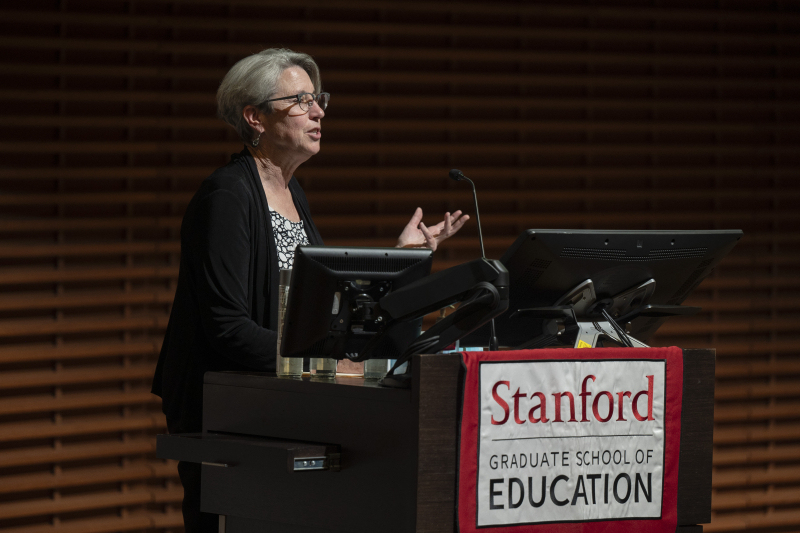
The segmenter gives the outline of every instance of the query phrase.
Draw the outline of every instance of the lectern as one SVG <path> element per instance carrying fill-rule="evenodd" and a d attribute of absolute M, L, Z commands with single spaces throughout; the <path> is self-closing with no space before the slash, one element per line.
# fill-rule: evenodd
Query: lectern
<path fill-rule="evenodd" d="M 205 374 L 202 434 L 158 436 L 158 457 L 202 463 L 201 510 L 220 515 L 220 530 L 229 533 L 276 531 L 290 533 L 357 532 L 451 533 L 457 530 L 456 509 L 458 442 L 463 370 L 459 354 L 414 356 L 412 389 L 386 389 L 355 378 L 339 378 L 333 383 L 276 379 L 275 375 L 222 372 Z M 710 521 L 714 377 L 714 350 L 684 350 L 683 395 L 678 492 L 678 532 L 702 531 L 700 524 Z"/>

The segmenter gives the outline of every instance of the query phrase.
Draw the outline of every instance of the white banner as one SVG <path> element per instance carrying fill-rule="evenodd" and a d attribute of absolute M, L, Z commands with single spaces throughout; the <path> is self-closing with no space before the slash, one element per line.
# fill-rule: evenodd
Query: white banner
<path fill-rule="evenodd" d="M 665 440 L 666 362 L 661 360 L 584 360 L 577 361 L 481 362 L 480 367 L 480 417 L 477 492 L 477 527 L 591 520 L 661 518 Z"/>

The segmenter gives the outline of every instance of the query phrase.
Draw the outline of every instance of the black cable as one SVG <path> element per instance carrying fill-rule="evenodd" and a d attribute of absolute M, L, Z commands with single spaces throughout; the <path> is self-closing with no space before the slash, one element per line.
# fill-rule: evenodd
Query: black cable
<path fill-rule="evenodd" d="M 605 309 L 601 309 L 601 313 L 614 330 L 622 343 L 627 347 L 632 348 L 634 347 L 632 342 L 628 336 L 620 326 L 610 315 Z"/>
<path fill-rule="evenodd" d="M 387 376 L 394 375 L 394 371 L 406 362 L 416 353 L 425 353 L 427 348 L 436 344 L 439 340 L 439 336 L 434 336 L 422 340 L 418 340 L 412 343 L 406 350 L 396 361 L 387 374 Z"/>
<path fill-rule="evenodd" d="M 489 345 L 489 351 L 498 351 L 498 341 L 495 328 L 495 322 L 493 318 L 491 321 L 491 331 Z"/>
<path fill-rule="evenodd" d="M 616 321 L 605 311 L 603 311 L 607 322 L 612 325 L 610 326 L 616 333 L 619 338 L 620 342 L 629 348 L 633 348 L 633 346 L 625 333 Z"/>
<path fill-rule="evenodd" d="M 558 336 L 549 334 L 542 334 L 524 343 L 513 348 L 515 350 L 531 349 L 535 349 L 544 348 L 556 344 L 558 340 Z"/>

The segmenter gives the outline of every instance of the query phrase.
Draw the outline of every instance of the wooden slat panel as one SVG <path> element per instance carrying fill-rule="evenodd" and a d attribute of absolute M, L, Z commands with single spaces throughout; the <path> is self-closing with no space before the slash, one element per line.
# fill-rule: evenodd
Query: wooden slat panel
<path fill-rule="evenodd" d="M 0 504 L 0 519 L 16 518 L 52 514 L 67 513 L 92 509 L 113 508 L 147 503 L 153 501 L 155 494 L 153 490 L 132 490 L 128 492 L 86 495 L 76 496 L 66 496 L 58 500 L 47 499 L 33 500 L 17 503 Z M 181 500 L 183 491 L 173 490 L 169 497 L 175 500 Z"/>
<path fill-rule="evenodd" d="M 82 368 L 38 371 L 7 372 L 0 383 L 0 390 L 22 388 L 63 385 L 77 383 L 87 383 L 142 379 L 146 379 L 152 376 L 155 367 L 150 364 L 142 365 L 111 367 L 94 367 L 86 369 Z"/>
<path fill-rule="evenodd" d="M 102 460 L 109 457 L 119 457 L 143 455 L 147 455 L 155 452 L 155 440 L 150 438 L 138 438 L 124 441 L 103 441 L 99 443 L 65 445 L 58 448 L 39 446 L 31 446 L 20 450 L 0 452 L 0 467 L 4 468 L 11 467 L 67 463 L 72 461 L 91 460 Z"/>
<path fill-rule="evenodd" d="M 176 512 L 168 513 L 144 513 L 130 514 L 123 517 L 113 516 L 101 518 L 71 520 L 61 521 L 57 525 L 10 528 L 5 533 L 107 533 L 155 528 L 159 529 L 181 527 L 183 523 L 181 514 Z M 169 501 L 179 501 L 181 496 L 176 492 L 161 491 L 153 493 L 153 501 L 161 502 L 165 498 Z"/>
<path fill-rule="evenodd" d="M 752 469 L 736 472 L 729 471 L 715 474 L 713 478 L 713 483 L 715 487 L 735 487 L 765 485 L 790 482 L 795 479 L 800 471 L 797 467 L 789 468 L 784 467 L 780 469 Z"/>
<path fill-rule="evenodd" d="M 115 293 L 108 291 L 104 292 L 94 291 L 83 291 L 78 294 L 70 294 L 58 295 L 34 293 L 23 296 L 16 295 L 12 296 L 0 296 L 0 311 L 14 309 L 19 310 L 86 307 L 113 306 L 149 303 L 171 303 L 174 297 L 174 291 L 166 290 L 123 292 Z"/>
<path fill-rule="evenodd" d="M 56 474 L 50 473 L 30 474 L 15 476 L 8 476 L 0 481 L 0 494 L 6 494 L 16 492 L 23 492 L 47 489 L 57 489 L 96 484 L 114 483 L 138 480 L 144 480 L 153 477 L 153 470 L 146 464 L 136 464 L 123 467 L 117 466 L 74 469 Z"/>
<path fill-rule="evenodd" d="M 124 342 L 85 342 L 59 345 L 43 344 L 5 345 L 0 353 L 0 364 L 43 361 L 64 361 L 72 359 L 111 358 L 129 355 L 151 355 L 159 352 L 161 344 L 161 338 L 150 340 L 141 340 Z"/>
<path fill-rule="evenodd" d="M 174 253 L 180 251 L 180 242 L 162 242 L 118 243 L 108 242 L 88 244 L 66 244 L 4 245 L 0 246 L 0 258 L 26 258 L 64 256 L 91 256 L 156 253 Z"/>
<path fill-rule="evenodd" d="M 668 9 L 662 8 L 626 6 L 622 8 L 613 5 L 609 6 L 593 5 L 590 12 L 599 18 L 663 20 L 676 20 L 685 21 L 688 17 L 692 20 L 720 22 L 743 21 L 773 22 L 777 19 L 774 13 L 762 13 L 751 10 L 733 10 L 725 11 L 704 7 L 681 8 L 677 7 Z M 398 0 L 388 0 L 380 4 L 380 9 L 408 12 L 418 16 L 431 11 L 446 14 L 472 14 L 487 15 L 496 13 L 518 15 L 586 16 L 586 7 L 579 5 L 558 6 L 550 4 L 508 5 L 493 3 L 469 3 L 459 6 L 456 12 L 450 2 L 434 1 L 422 3 L 409 3 Z M 378 9 L 370 0 L 338 0 L 334 6 L 339 9 L 348 10 Z M 238 6 L 250 6 L 254 5 L 276 7 L 286 6 L 281 0 L 231 0 L 226 4 Z M 219 0 L 160 0 L 158 2 L 179 5 L 219 5 Z M 298 4 L 308 8 L 332 7 L 328 0 L 304 0 Z M 783 20 L 792 21 L 798 17 L 790 11 L 782 13 Z M 423 23 L 427 19 L 421 18 L 413 20 Z"/>
<path fill-rule="evenodd" d="M 786 505 L 797 506 L 800 502 L 800 490 L 792 488 L 793 489 L 775 489 L 769 493 L 759 492 L 742 492 L 726 493 L 718 495 L 712 500 L 712 508 L 717 509 L 741 509 L 753 507 L 762 507 L 766 505 L 784 506 Z"/>
<path fill-rule="evenodd" d="M 129 405 L 144 405 L 152 403 L 158 403 L 159 399 L 148 391 L 124 392 L 95 392 L 71 394 L 67 396 L 54 397 L 50 395 L 27 396 L 10 399 L 0 400 L 0 415 L 63 411 L 100 407 L 107 407 Z M 99 381 L 106 381 L 98 376 L 93 376 L 85 381 L 81 380 L 74 373 L 71 377 L 73 383 L 83 383 Z M 57 383 L 61 384 L 71 382 L 68 380 L 58 379 Z M 130 379 L 134 377 L 126 373 L 123 378 Z M 145 378 L 150 378 L 145 373 Z"/>
<path fill-rule="evenodd" d="M 521 38 L 530 37 L 530 29 L 511 26 L 473 25 L 468 26 L 432 24 L 419 25 L 366 22 L 345 22 L 334 20 L 306 21 L 229 19 L 220 21 L 203 17 L 186 16 L 172 20 L 159 17 L 78 13 L 72 14 L 54 13 L 32 14 L 21 12 L 6 11 L 3 15 L 9 20 L 17 22 L 36 22 L 94 24 L 139 25 L 151 27 L 220 29 L 235 30 L 254 30 L 307 32 L 385 34 L 415 35 L 486 36 Z M 724 42 L 741 43 L 743 39 L 756 40 L 752 35 L 709 34 L 701 35 L 688 35 L 684 32 L 618 30 L 612 33 L 600 30 L 584 29 L 571 31 L 538 29 L 537 36 L 544 38 L 576 38 L 614 41 L 657 38 L 661 42 L 675 41 L 682 43 L 698 40 L 717 43 Z M 789 38 L 776 37 L 775 42 L 788 44 L 793 41 Z M 374 5 L 363 4 L 359 7 L 375 9 Z"/>
<path fill-rule="evenodd" d="M 56 283 L 90 281 L 157 279 L 169 278 L 177 280 L 178 268 L 169 266 L 145 267 L 136 266 L 99 268 L 93 267 L 53 269 L 35 266 L 30 268 L 22 269 L 12 268 L 0 269 L 0 285 L 10 285 L 36 283 Z"/>
<path fill-rule="evenodd" d="M 730 385 L 718 386 L 715 390 L 715 398 L 719 400 L 727 400 L 780 397 L 783 396 L 794 397 L 796 394 L 796 384 L 791 382 L 784 383 L 772 383 L 761 385 L 751 385 L 744 387 L 740 385 Z"/>
<path fill-rule="evenodd" d="M 214 170 L 214 166 L 196 167 L 188 165 L 176 168 L 169 167 L 113 168 L 20 168 L 4 169 L 3 177 L 11 179 L 79 180 L 162 179 L 190 179 L 197 184 Z M 429 167 L 409 166 L 356 167 L 352 166 L 313 167 L 313 159 L 298 169 L 298 177 L 313 179 L 316 186 L 327 181 L 335 183 L 343 178 L 351 179 L 396 178 L 425 181 L 433 179 L 447 180 L 448 165 L 437 165 Z M 677 175 L 674 169 L 654 167 L 650 165 L 634 165 L 610 168 L 566 165 L 537 168 L 537 176 L 544 177 L 594 178 L 673 178 Z M 701 166 L 693 165 L 682 166 L 679 174 L 682 179 L 701 178 L 757 180 L 792 177 L 797 173 L 789 163 L 778 168 L 771 169 L 730 165 Z M 501 162 L 490 168 L 475 166 L 470 169 L 470 175 L 488 180 L 494 178 L 517 178 L 538 183 L 528 168 L 516 166 L 509 167 Z"/>
<path fill-rule="evenodd" d="M 5 424 L 0 425 L 0 442 L 8 442 L 37 439 L 49 439 L 59 437 L 113 433 L 128 431 L 153 429 L 162 430 L 166 429 L 166 420 L 159 412 L 147 415 L 133 415 L 122 417 L 113 415 L 101 416 L 89 416 L 63 422 L 28 422 Z"/>
<path fill-rule="evenodd" d="M 719 466 L 740 465 L 763 463 L 774 463 L 788 462 L 800 460 L 800 446 L 792 445 L 787 446 L 775 446 L 767 448 L 757 449 L 726 449 L 718 450 L 714 457 L 714 464 Z"/>
<path fill-rule="evenodd" d="M 768 514 L 758 512 L 750 513 L 737 513 L 729 516 L 725 516 L 714 521 L 709 525 L 704 527 L 704 531 L 711 532 L 742 531 L 742 530 L 753 531 L 792 527 L 800 521 L 800 511 L 776 511 Z"/>
<path fill-rule="evenodd" d="M 714 443 L 721 445 L 741 444 L 771 442 L 783 442 L 800 440 L 800 428 L 794 423 L 775 427 L 763 428 L 748 426 L 738 426 L 719 428 L 715 430 L 714 439 Z"/>
<path fill-rule="evenodd" d="M 595 110 L 630 111 L 737 111 L 747 104 L 757 111 L 777 111 L 790 112 L 800 110 L 800 103 L 789 101 L 753 104 L 752 100 L 733 98 L 711 102 L 698 99 L 678 99 L 674 100 L 642 98 L 624 100 L 617 98 L 596 99 L 582 98 L 535 98 L 527 97 L 521 99 L 522 111 L 530 111 L 539 107 L 550 110 L 572 110 L 582 108 Z M 107 103 L 116 102 L 135 103 L 214 104 L 213 94 L 184 93 L 175 91 L 164 93 L 145 91 L 64 92 L 41 90 L 22 91 L 0 90 L 0 100 L 32 102 L 59 100 L 67 102 L 90 102 Z M 335 97 L 338 105 L 351 107 L 372 106 L 391 106 L 421 108 L 438 108 L 449 106 L 455 109 L 487 105 L 486 98 L 459 96 L 412 96 L 388 94 L 381 96 L 364 95 Z M 141 142 L 125 147 L 110 143 L 85 143 L 90 152 L 95 152 L 97 144 L 109 150 L 113 147 L 120 151 L 139 152 L 161 148 L 182 151 L 201 152 L 211 147 L 224 153 L 241 150 L 240 140 L 230 140 L 223 143 L 205 143 L 173 142 L 157 143 Z M 35 151 L 37 143 L 1 142 L 0 152 L 13 151 L 20 147 L 29 152 Z M 63 152 L 76 152 L 80 150 L 78 143 L 49 143 L 49 149 Z M 333 146 L 333 150 L 357 152 L 357 148 L 347 145 Z M 380 145 L 371 145 L 368 154 L 380 149 Z M 508 109 L 506 105 L 496 104 L 497 109 Z M 407 53 L 398 53 L 398 57 L 407 59 Z M 577 146 L 565 147 L 561 149 L 579 150 Z M 457 150 L 459 145 L 454 144 L 450 147 Z M 662 145 L 653 147 L 668 150 Z"/>
<path fill-rule="evenodd" d="M 714 419 L 718 422 L 742 422 L 747 421 L 791 419 L 795 419 L 800 408 L 800 402 L 791 402 L 786 404 L 757 406 L 739 405 L 733 405 L 716 408 Z"/>
<path fill-rule="evenodd" d="M 471 120 L 371 119 L 358 119 L 326 118 L 326 130 L 337 131 L 355 130 L 414 131 L 429 129 L 453 132 L 462 132 L 474 130 L 532 132 L 564 131 L 601 133 L 606 132 L 667 133 L 681 132 L 768 133 L 776 132 L 789 133 L 795 129 L 792 124 L 757 125 L 744 121 L 673 123 L 655 123 L 644 121 L 628 121 L 600 120 L 588 125 L 582 122 L 538 121 L 534 123 L 518 120 Z M 224 131 L 225 125 L 216 118 L 198 117 L 130 117 L 59 116 L 51 117 L 24 116 L 20 117 L 0 117 L 0 126 L 27 127 L 112 127 L 201 128 Z M 356 78 L 366 78 L 362 81 L 379 81 L 373 73 L 348 73 L 342 73 L 342 78 L 352 82 Z M 630 79 L 613 82 L 638 83 L 653 84 L 648 81 Z M 431 81 L 452 81 L 452 75 L 439 75 L 443 79 Z M 397 81 L 406 81 L 407 74 L 397 74 Z M 681 85 L 692 82 L 691 78 L 675 82 Z M 730 81 L 737 85 L 746 84 L 747 80 Z M 483 79 L 479 76 L 472 76 L 467 82 Z M 335 77 L 326 71 L 326 80 Z M 584 83 L 580 78 L 573 78 L 576 83 Z M 425 72 L 426 78 L 434 75 Z M 507 79 L 519 82 L 516 77 Z M 107 71 L 103 68 L 98 73 Z"/>
<path fill-rule="evenodd" d="M 55 525 L 25 526 L 6 529 L 7 533 L 106 533 L 151 528 L 154 524 L 154 517 L 144 514 L 138 514 L 122 517 L 113 516 L 105 518 L 95 518 L 87 520 L 73 520 L 59 523 Z M 182 526 L 182 516 L 175 512 L 172 516 L 172 522 L 162 527 L 169 527 L 169 525 Z"/>
<path fill-rule="evenodd" d="M 118 192 L 111 193 L 51 194 L 5 194 L 0 200 L 0 205 L 102 204 L 106 205 L 118 203 L 155 203 L 164 202 L 188 204 L 191 197 L 189 193 L 155 194 Z M 800 200 L 800 191 L 761 190 L 750 187 L 742 187 L 737 190 L 733 188 L 719 192 L 711 190 L 699 191 L 693 196 L 693 200 L 779 199 L 789 202 Z M 308 198 L 311 203 L 320 202 L 343 203 L 359 205 L 375 201 L 374 191 L 309 191 Z M 517 193 L 515 201 L 561 201 L 574 199 L 574 193 L 564 190 L 545 191 L 533 190 L 524 190 Z M 593 194 L 593 200 L 599 202 L 614 200 L 645 201 L 652 199 L 652 194 L 646 191 L 628 190 L 617 191 L 607 190 Z M 472 199 L 471 191 L 453 191 L 442 190 L 426 192 L 426 202 L 454 201 L 462 204 Z M 419 193 L 412 190 L 401 190 L 393 192 L 398 202 L 413 202 L 419 199 Z M 481 194 L 480 200 L 486 202 L 508 200 L 507 192 L 499 191 L 488 191 Z M 660 192 L 658 201 L 672 201 L 685 199 L 685 192 L 668 190 Z M 158 222 L 165 222 L 162 218 L 132 219 L 129 224 L 153 225 Z M 113 222 L 120 223 L 126 219 L 73 219 L 67 222 L 91 220 L 99 224 Z M 168 219 L 170 228 L 181 221 L 175 216 Z M 62 229 L 73 229 L 67 226 Z M 57 221 L 49 221 L 54 225 Z"/>
<path fill-rule="evenodd" d="M 61 320 L 42 319 L 28 320 L 8 320 L 0 324 L 0 337 L 16 337 L 34 335 L 44 335 L 99 332 L 136 330 L 165 329 L 169 317 L 161 315 L 125 318 L 113 318 L 103 314 L 90 317 L 76 318 L 69 318 Z"/>

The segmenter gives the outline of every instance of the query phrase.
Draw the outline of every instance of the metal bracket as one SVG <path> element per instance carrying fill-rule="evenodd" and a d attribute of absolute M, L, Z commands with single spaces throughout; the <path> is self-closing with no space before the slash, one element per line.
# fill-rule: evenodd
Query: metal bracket
<path fill-rule="evenodd" d="M 339 460 L 341 455 L 337 453 L 332 453 L 326 456 L 304 457 L 298 457 L 294 458 L 294 463 L 293 472 L 312 471 L 320 471 L 324 470 L 339 471 L 340 467 Z"/>
<path fill-rule="evenodd" d="M 230 466 L 229 464 L 213 462 L 208 462 L 204 461 L 200 464 L 207 466 L 222 467 L 226 468 Z"/>
<path fill-rule="evenodd" d="M 579 320 L 577 324 L 579 329 L 575 340 L 574 347 L 577 348 L 596 347 L 599 339 L 602 337 L 606 337 L 624 346 L 624 342 L 619 337 L 610 324 L 606 321 L 581 321 Z M 629 337 L 635 348 L 648 348 L 649 346 L 632 337 Z"/>

